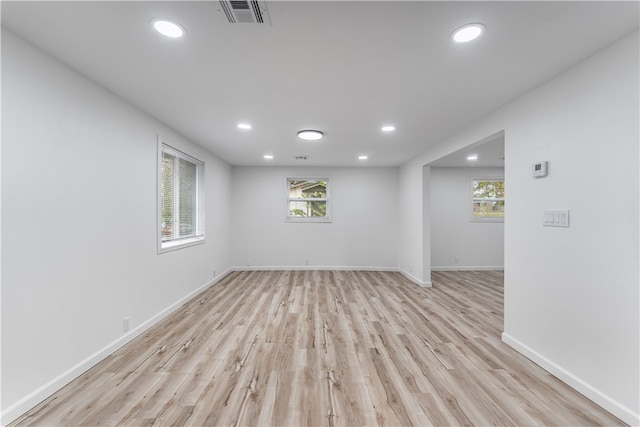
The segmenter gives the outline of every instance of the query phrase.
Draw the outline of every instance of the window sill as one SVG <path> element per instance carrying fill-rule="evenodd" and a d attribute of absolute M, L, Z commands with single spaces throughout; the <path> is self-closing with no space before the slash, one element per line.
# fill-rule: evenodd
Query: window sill
<path fill-rule="evenodd" d="M 473 223 L 504 223 L 504 218 L 472 218 L 471 221 Z"/>
<path fill-rule="evenodd" d="M 287 217 L 284 222 L 293 223 L 331 223 L 332 219 L 329 217 L 311 217 L 313 218 L 305 217 Z"/>
<path fill-rule="evenodd" d="M 165 242 L 161 242 L 160 246 L 158 249 L 158 254 L 176 250 L 205 243 L 205 237 L 203 236 L 196 237 L 184 239 Z"/>

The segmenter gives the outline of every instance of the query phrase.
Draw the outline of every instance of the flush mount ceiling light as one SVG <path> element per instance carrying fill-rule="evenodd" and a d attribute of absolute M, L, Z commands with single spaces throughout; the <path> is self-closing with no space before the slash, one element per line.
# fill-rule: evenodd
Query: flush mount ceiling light
<path fill-rule="evenodd" d="M 458 43 L 465 43 L 474 40 L 484 33 L 485 28 L 483 24 L 475 23 L 462 26 L 454 31 L 451 36 L 452 40 Z"/>
<path fill-rule="evenodd" d="M 244 130 L 248 130 L 252 129 L 252 126 L 250 124 L 244 123 L 240 123 L 236 126 L 240 129 Z"/>
<path fill-rule="evenodd" d="M 361 155 L 357 158 L 360 160 L 367 160 L 368 158 L 368 156 L 366 155 Z"/>
<path fill-rule="evenodd" d="M 315 130 L 302 130 L 297 133 L 298 138 L 305 140 L 312 141 L 319 140 L 323 138 L 323 134 L 321 131 Z"/>
<path fill-rule="evenodd" d="M 395 130 L 395 126 L 391 125 L 386 125 L 381 128 L 381 130 L 384 132 L 391 132 Z"/>
<path fill-rule="evenodd" d="M 272 155 L 267 154 L 262 157 L 267 160 L 271 160 L 275 157 Z"/>
<path fill-rule="evenodd" d="M 474 155 L 470 155 L 465 158 L 469 161 L 477 161 L 478 159 L 478 155 L 476 154 L 472 154 Z"/>
<path fill-rule="evenodd" d="M 164 36 L 171 38 L 178 38 L 182 37 L 185 33 L 184 29 L 181 25 L 174 21 L 167 19 L 154 19 L 152 22 L 154 29 Z"/>

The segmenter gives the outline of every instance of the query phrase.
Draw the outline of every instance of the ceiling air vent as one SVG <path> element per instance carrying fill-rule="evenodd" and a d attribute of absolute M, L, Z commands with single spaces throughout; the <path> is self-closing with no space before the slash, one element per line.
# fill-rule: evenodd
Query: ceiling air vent
<path fill-rule="evenodd" d="M 227 18 L 229 23 L 259 23 L 257 24 L 269 23 L 266 11 L 266 5 L 264 1 L 248 0 L 220 0 L 221 6 Z"/>
<path fill-rule="evenodd" d="M 293 157 L 297 160 L 307 160 L 309 156 L 305 155 L 297 155 L 299 156 L 295 156 Z"/>

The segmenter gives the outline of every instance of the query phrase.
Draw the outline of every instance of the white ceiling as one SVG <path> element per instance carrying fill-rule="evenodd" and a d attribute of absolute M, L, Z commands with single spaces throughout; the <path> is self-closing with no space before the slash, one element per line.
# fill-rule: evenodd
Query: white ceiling
<path fill-rule="evenodd" d="M 234 165 L 397 166 L 448 136 L 638 28 L 639 2 L 547 1 L 542 2 L 318 1 L 268 1 L 266 5 L 270 24 L 229 24 L 217 0 L 205 1 L 144 1 L 2 2 L 2 24 L 90 78 Z M 473 22 L 482 22 L 487 28 L 484 37 L 466 45 L 455 45 L 449 37 L 454 28 Z M 187 29 L 186 37 L 173 41 L 155 33 L 149 22 L 156 17 L 171 17 Z M 323 142 L 302 142 L 296 138 L 296 130 L 316 127 L 326 133 Z M 383 124 L 394 124 L 398 130 L 387 135 L 379 130 Z M 253 130 L 243 132 L 235 127 L 240 122 L 252 123 Z M 308 161 L 293 160 L 295 155 L 309 155 Z M 364 163 L 356 158 L 363 153 L 370 157 Z M 274 160 L 264 161 L 263 154 L 274 154 Z"/>
<path fill-rule="evenodd" d="M 500 132 L 487 137 L 465 148 L 450 154 L 428 164 L 428 166 L 435 167 L 505 167 L 505 155 L 504 151 L 505 145 L 504 132 Z M 477 160 L 467 160 L 471 156 L 475 156 Z"/>

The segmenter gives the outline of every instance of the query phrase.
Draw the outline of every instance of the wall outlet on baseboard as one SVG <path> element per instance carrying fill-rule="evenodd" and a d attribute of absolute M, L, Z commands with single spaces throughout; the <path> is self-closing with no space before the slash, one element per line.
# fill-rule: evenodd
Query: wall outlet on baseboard
<path fill-rule="evenodd" d="M 307 258 L 305 261 L 305 265 L 308 266 L 309 265 L 309 261 Z"/>
<path fill-rule="evenodd" d="M 123 318 L 123 332 L 128 332 L 130 329 L 130 316 L 127 316 Z"/>
<path fill-rule="evenodd" d="M 213 270 L 213 278 L 215 278 L 217 274 L 216 270 Z"/>
<path fill-rule="evenodd" d="M 460 260 L 459 257 L 453 257 L 454 264 L 459 264 Z"/>

